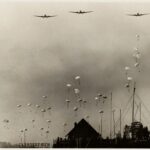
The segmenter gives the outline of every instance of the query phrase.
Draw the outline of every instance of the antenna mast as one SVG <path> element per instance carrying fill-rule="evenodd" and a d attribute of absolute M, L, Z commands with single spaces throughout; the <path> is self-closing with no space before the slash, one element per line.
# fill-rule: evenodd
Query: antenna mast
<path fill-rule="evenodd" d="M 134 81 L 133 95 L 133 99 L 132 108 L 132 123 L 135 121 L 134 116 L 134 108 L 135 98 L 135 94 L 136 86 L 135 88 L 136 84 Z"/>
<path fill-rule="evenodd" d="M 112 91 L 111 93 L 110 106 L 110 140 L 112 137 L 111 133 L 112 125 Z"/>

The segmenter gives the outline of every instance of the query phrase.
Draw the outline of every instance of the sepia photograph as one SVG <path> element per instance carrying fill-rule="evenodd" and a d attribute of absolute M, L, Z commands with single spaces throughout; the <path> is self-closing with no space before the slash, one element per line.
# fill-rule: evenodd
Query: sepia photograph
<path fill-rule="evenodd" d="M 0 148 L 150 148 L 150 45 L 150 2 L 141 0 L 0 0 Z"/>

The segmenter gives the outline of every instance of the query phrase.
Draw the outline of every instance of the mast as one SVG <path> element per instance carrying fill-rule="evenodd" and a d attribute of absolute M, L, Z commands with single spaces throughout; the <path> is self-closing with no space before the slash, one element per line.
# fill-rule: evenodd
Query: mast
<path fill-rule="evenodd" d="M 121 136 L 121 124 L 122 126 L 121 122 L 122 124 L 121 119 L 121 108 L 120 111 L 120 138 Z"/>
<path fill-rule="evenodd" d="M 110 106 L 110 140 L 112 137 L 111 133 L 112 125 L 112 91 L 111 93 Z"/>
<path fill-rule="evenodd" d="M 102 136 L 102 117 L 103 117 L 101 113 L 101 138 Z"/>
<path fill-rule="evenodd" d="M 113 127 L 114 137 L 115 139 L 115 110 L 111 111 L 113 112 Z"/>
<path fill-rule="evenodd" d="M 135 84 L 137 83 L 134 82 L 133 95 L 132 110 L 132 123 L 135 121 L 134 116 L 134 109 L 135 97 L 135 91 L 136 89 Z"/>
<path fill-rule="evenodd" d="M 141 101 L 140 103 L 140 123 L 141 121 Z"/>

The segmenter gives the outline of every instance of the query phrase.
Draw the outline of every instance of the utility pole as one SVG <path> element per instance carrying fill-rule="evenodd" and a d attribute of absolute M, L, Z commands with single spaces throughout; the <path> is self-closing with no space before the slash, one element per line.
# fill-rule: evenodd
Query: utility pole
<path fill-rule="evenodd" d="M 132 124 L 135 120 L 134 119 L 134 109 L 135 97 L 135 91 L 136 89 L 135 84 L 137 83 L 134 82 L 133 97 L 132 108 Z"/>
<path fill-rule="evenodd" d="M 116 134 L 115 131 L 115 110 L 112 111 L 113 115 L 113 127 L 114 137 L 114 139 Z"/>
<path fill-rule="evenodd" d="M 102 131 L 103 127 L 102 129 L 103 123 L 103 115 L 104 111 L 101 111 L 100 115 L 101 113 L 101 138 L 102 136 Z"/>
<path fill-rule="evenodd" d="M 121 120 L 122 122 L 121 118 L 122 120 L 121 115 L 121 108 L 120 111 L 120 138 L 121 136 L 121 127 L 122 123 Z"/>
<path fill-rule="evenodd" d="M 101 113 L 101 138 L 102 136 L 102 117 L 103 117 Z"/>
<path fill-rule="evenodd" d="M 141 105 L 141 101 L 140 104 L 140 123 L 141 121 L 141 108 L 142 110 Z"/>
<path fill-rule="evenodd" d="M 111 133 L 112 125 L 112 92 L 111 92 L 110 105 L 110 140 L 112 137 Z"/>
<path fill-rule="evenodd" d="M 134 108 L 135 98 L 135 94 L 136 86 L 135 88 L 136 84 L 134 81 L 133 93 L 133 97 L 132 108 L 132 122 L 131 127 L 132 125 L 133 124 L 135 120 L 134 115 Z M 132 135 L 132 140 L 134 138 L 133 135 L 134 134 L 133 131 L 133 129 L 131 133 Z"/>
<path fill-rule="evenodd" d="M 24 145 L 26 142 L 26 138 L 25 131 L 23 132 L 24 134 L 23 133 L 24 136 Z"/>

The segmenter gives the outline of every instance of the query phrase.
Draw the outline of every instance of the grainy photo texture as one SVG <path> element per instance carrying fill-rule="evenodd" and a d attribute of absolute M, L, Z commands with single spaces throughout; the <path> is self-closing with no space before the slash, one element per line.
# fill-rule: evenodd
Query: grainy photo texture
<path fill-rule="evenodd" d="M 15 148 L 137 148 L 150 148 L 150 53 L 150 2 L 134 1 L 129 2 L 117 1 L 110 1 L 72 0 L 68 1 L 62 0 L 30 0 L 26 1 L 22 0 L 8 0 L 4 1 L 0 1 L 0 147 Z"/>

